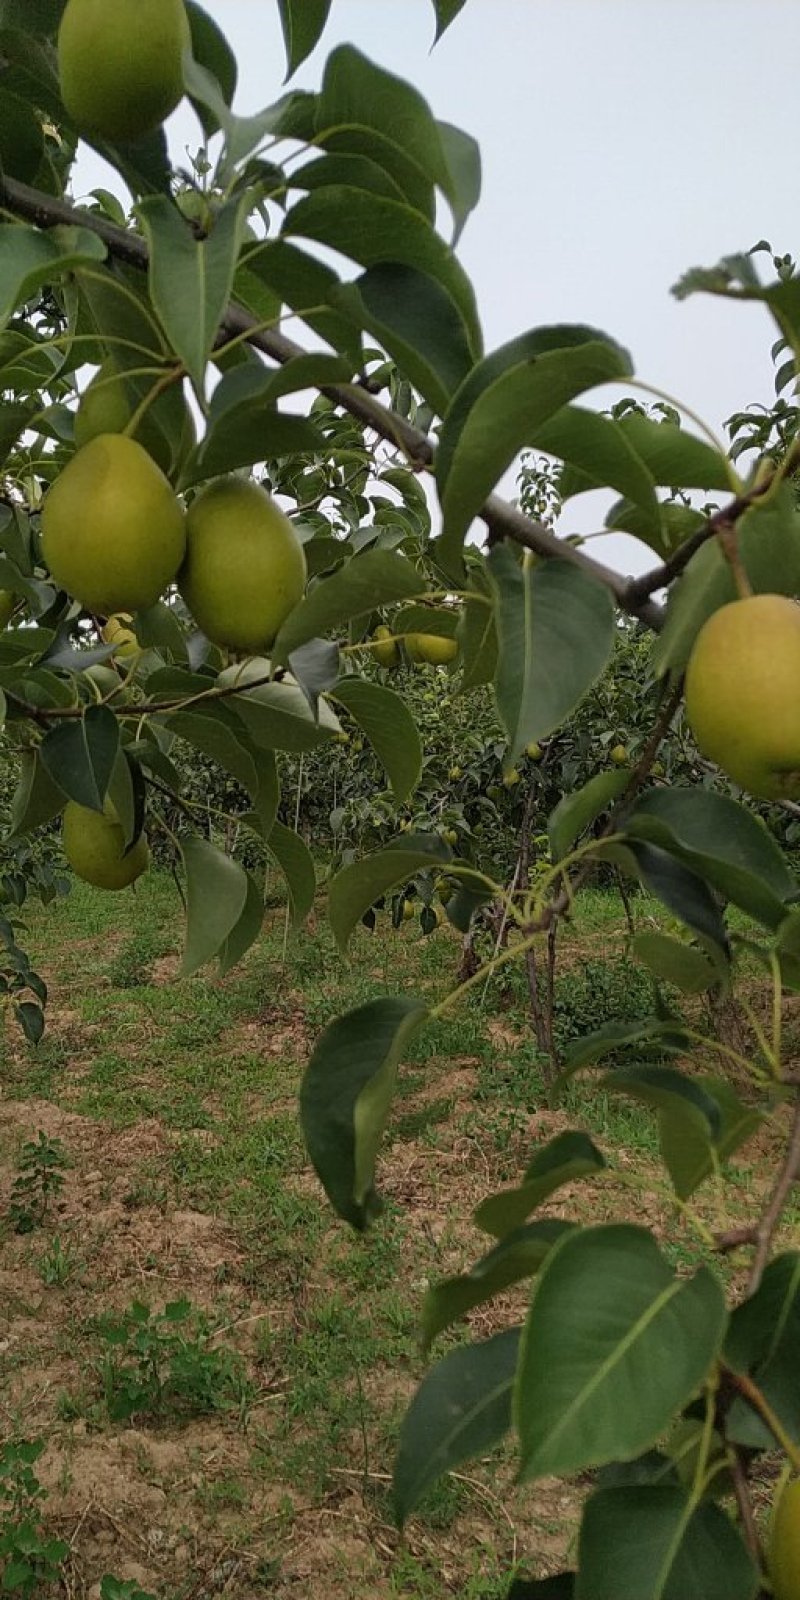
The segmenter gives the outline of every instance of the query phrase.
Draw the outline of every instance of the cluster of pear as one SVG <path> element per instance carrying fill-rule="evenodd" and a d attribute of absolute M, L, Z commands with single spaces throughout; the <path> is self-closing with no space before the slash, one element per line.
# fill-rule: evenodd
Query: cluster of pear
<path fill-rule="evenodd" d="M 56 480 L 45 499 L 42 515 L 42 553 L 55 582 L 91 614 L 106 619 L 101 633 L 123 664 L 140 651 L 132 624 L 134 612 L 152 606 L 174 582 L 202 631 L 216 645 L 251 654 L 270 648 L 284 619 L 302 598 L 307 575 L 303 548 L 288 517 L 263 489 L 238 477 L 221 478 L 199 493 L 185 513 L 165 474 L 138 440 L 116 432 L 91 433 Z M 71 803 L 65 813 L 63 835 L 64 850 L 76 874 L 99 888 L 120 890 L 136 879 L 148 866 L 148 849 L 143 837 L 128 848 L 118 816 L 109 801 L 103 814 Z M 87 438 L 79 410 L 75 434 Z"/>

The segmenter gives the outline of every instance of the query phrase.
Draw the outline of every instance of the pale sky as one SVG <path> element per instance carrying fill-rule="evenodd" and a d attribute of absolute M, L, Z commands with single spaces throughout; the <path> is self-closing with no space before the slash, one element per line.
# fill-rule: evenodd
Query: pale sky
<path fill-rule="evenodd" d="M 668 290 L 691 265 L 708 265 L 765 237 L 781 252 L 797 250 L 795 157 L 800 141 L 800 8 L 790 0 L 470 0 L 434 52 L 431 0 L 335 0 L 321 45 L 292 82 L 316 88 L 327 51 L 344 39 L 418 86 L 441 118 L 461 124 L 480 141 L 484 161 L 484 195 L 461 240 L 459 256 L 474 281 L 488 349 L 531 327 L 558 321 L 589 322 L 630 348 L 639 377 L 681 398 L 717 429 L 731 412 L 753 401 L 770 402 L 773 390 L 769 348 L 776 334 L 762 309 L 699 297 L 678 304 Z M 235 110 L 252 113 L 279 97 L 285 68 L 276 0 L 203 0 L 233 45 L 241 69 Z M 192 109 L 181 107 L 168 125 L 174 157 L 201 141 Z M 625 568 L 638 567 L 629 540 L 596 541 L 593 553 Z M 567 521 L 584 531 L 602 522 L 587 496 Z M 88 153 L 78 169 L 85 190 L 109 175 Z M 607 403 L 608 391 L 594 391 L 598 405 Z"/>

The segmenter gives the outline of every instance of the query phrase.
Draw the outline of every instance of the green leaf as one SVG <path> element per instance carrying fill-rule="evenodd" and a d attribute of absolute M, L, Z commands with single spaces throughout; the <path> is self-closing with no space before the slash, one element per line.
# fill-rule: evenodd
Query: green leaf
<path fill-rule="evenodd" d="M 227 106 L 231 106 L 237 85 L 238 73 L 236 59 L 224 35 L 212 17 L 193 0 L 187 0 L 186 8 L 191 30 L 192 55 L 195 61 L 212 74 L 220 88 L 223 100 Z M 202 125 L 207 140 L 220 126 L 219 119 L 204 106 L 195 101 L 193 105 Z"/>
<path fill-rule="evenodd" d="M 429 1013 L 423 1004 L 411 999 L 382 997 L 337 1018 L 324 1032 L 313 1051 L 303 1081 L 300 1100 L 302 1127 L 310 1159 L 329 1199 L 338 1215 L 358 1229 L 365 1229 L 381 1209 L 373 1182 L 376 1156 L 389 1111 L 400 1058 L 409 1041 Z"/>
<path fill-rule="evenodd" d="M 750 1375 L 794 1443 L 800 1442 L 800 1368 L 796 1357 L 800 1342 L 800 1253 L 793 1251 L 776 1256 L 767 1266 L 759 1290 L 733 1310 L 723 1359 L 734 1371 Z M 732 1441 L 758 1449 L 774 1449 L 776 1442 L 759 1415 L 737 1396 L 729 1412 L 727 1432 Z"/>
<path fill-rule="evenodd" d="M 421 776 L 423 752 L 418 727 L 404 700 L 391 689 L 356 676 L 340 679 L 333 691 L 336 701 L 345 706 L 365 734 L 386 771 L 396 798 L 402 802 L 413 792 Z"/>
<path fill-rule="evenodd" d="M 97 235 L 82 227 L 57 227 L 44 232 L 24 224 L 1 224 L 0 229 L 0 327 L 4 326 L 16 308 L 35 295 L 44 285 L 56 282 L 65 274 L 84 264 L 103 261 L 107 249 Z"/>
<path fill-rule="evenodd" d="M 626 1022 L 610 1022 L 588 1034 L 582 1035 L 570 1042 L 564 1050 L 564 1072 L 561 1076 L 565 1079 L 584 1067 L 592 1065 L 606 1056 L 631 1044 L 648 1043 L 652 1041 L 667 1041 L 679 1034 L 680 1024 L 679 1019 L 664 1020 L 656 1017 Z"/>
<path fill-rule="evenodd" d="M 278 0 L 287 58 L 287 77 L 291 76 L 314 49 L 324 29 L 330 9 L 331 0 Z"/>
<path fill-rule="evenodd" d="M 247 748 L 247 737 L 239 719 L 223 702 L 212 705 L 197 704 L 186 711 L 179 711 L 165 718 L 164 724 L 169 730 L 218 763 L 254 798 L 258 791 L 258 778 L 254 762 Z"/>
<path fill-rule="evenodd" d="M 270 670 L 269 662 L 261 658 L 251 658 L 242 664 L 224 669 L 218 681 L 221 688 L 240 683 L 243 691 L 230 695 L 225 702 L 241 720 L 255 745 L 262 749 L 285 750 L 300 753 L 316 748 L 340 730 L 339 721 L 325 700 L 320 700 L 316 719 L 301 687 L 292 680 L 265 682 Z"/>
<path fill-rule="evenodd" d="M 477 1227 L 499 1238 L 520 1226 L 537 1206 L 563 1186 L 584 1177 L 595 1176 L 606 1168 L 605 1158 L 585 1133 L 568 1131 L 558 1135 L 537 1151 L 527 1168 L 521 1185 L 498 1193 L 481 1202 L 474 1212 L 474 1221 Z"/>
<path fill-rule="evenodd" d="M 520 1330 L 515 1327 L 481 1343 L 461 1347 L 447 1354 L 424 1379 L 403 1419 L 393 1477 L 393 1494 L 397 1521 L 402 1525 L 427 1490 L 441 1476 L 472 1457 L 485 1454 L 501 1440 L 511 1426 L 511 1397 L 518 1354 Z"/>
<path fill-rule="evenodd" d="M 583 407 L 566 406 L 545 422 L 530 441 L 531 446 L 554 456 L 565 463 L 558 482 L 558 491 L 563 502 L 575 495 L 601 487 L 612 487 L 635 504 L 651 532 L 660 530 L 661 514 L 655 490 L 655 480 L 618 422 Z"/>
<path fill-rule="evenodd" d="M 716 1101 L 720 1120 L 719 1132 L 712 1141 L 695 1120 L 666 1109 L 659 1114 L 659 1139 L 661 1154 L 677 1195 L 682 1199 L 688 1199 L 705 1179 L 716 1172 L 722 1164 L 756 1132 L 763 1122 L 761 1114 L 743 1103 L 726 1079 L 711 1076 L 695 1079 L 696 1084 Z"/>
<path fill-rule="evenodd" d="M 575 1600 L 575 1573 L 569 1571 L 538 1580 L 519 1579 L 514 1582 L 508 1594 L 507 1600 Z"/>
<path fill-rule="evenodd" d="M 436 43 L 440 38 L 462 9 L 466 0 L 433 0 L 436 16 L 437 29 L 436 34 Z"/>
<path fill-rule="evenodd" d="M 260 297 L 264 286 L 303 320 L 316 333 L 335 349 L 343 351 L 358 364 L 360 357 L 361 337 L 350 319 L 333 308 L 341 280 L 331 268 L 285 240 L 273 239 L 258 244 L 242 256 L 234 287 L 235 296 L 260 317 L 263 313 L 260 306 Z M 258 291 L 258 298 L 254 304 L 252 297 L 254 289 Z"/>
<path fill-rule="evenodd" d="M 760 1585 L 758 1573 L 734 1525 L 719 1507 L 706 1499 L 697 1504 L 687 1490 L 676 1486 L 641 1485 L 599 1490 L 586 1503 L 581 1527 L 575 1600 L 675 1600 L 753 1600 Z"/>
<path fill-rule="evenodd" d="M 40 758 L 49 776 L 68 798 L 83 806 L 102 813 L 105 799 L 119 749 L 119 727 L 115 715 L 108 707 L 89 706 L 80 720 L 61 723 L 47 733 L 40 746 Z"/>
<path fill-rule="evenodd" d="M 509 740 L 506 764 L 509 769 L 528 743 L 546 737 L 567 718 L 603 671 L 614 644 L 614 607 L 609 592 L 571 563 L 553 560 L 536 567 L 526 561 L 521 565 L 505 543 L 493 548 L 487 562 L 496 595 L 496 621 L 500 649 L 494 690 L 498 711 Z"/>
<path fill-rule="evenodd" d="M 710 988 L 720 980 L 720 973 L 703 951 L 680 940 L 656 931 L 643 931 L 635 935 L 632 944 L 632 952 L 659 980 L 672 984 L 688 994 L 699 994 Z"/>
<path fill-rule="evenodd" d="M 245 405 L 238 410 L 227 413 L 192 453 L 181 472 L 180 488 L 185 489 L 207 480 L 268 459 L 273 460 L 297 454 L 317 454 L 325 447 L 324 436 L 312 423 L 305 418 L 278 411 L 273 405 L 257 405 Z"/>
<path fill-rule="evenodd" d="M 0 94 L 0 165 L 6 175 L 28 183 L 35 182 L 44 151 L 44 141 L 40 121 L 28 101 L 2 88 Z"/>
<path fill-rule="evenodd" d="M 151 299 L 173 348 L 185 366 L 199 394 L 203 392 L 206 365 L 231 294 L 249 201 L 248 195 L 239 195 L 221 207 L 209 238 L 198 240 L 172 201 L 161 195 L 149 196 L 137 207 L 150 250 L 149 283 Z"/>
<path fill-rule="evenodd" d="M 694 787 L 659 787 L 642 796 L 626 824 L 627 836 L 649 841 L 677 857 L 732 902 L 770 928 L 777 928 L 787 912 L 786 901 L 799 887 L 774 839 L 747 808 L 728 797 Z"/>
<path fill-rule="evenodd" d="M 343 286 L 335 301 L 349 310 L 359 325 L 369 330 L 399 366 L 402 372 L 441 417 L 445 414 L 451 397 L 472 366 L 476 354 L 473 339 L 462 312 L 446 289 L 435 279 L 406 265 L 386 263 L 373 267 L 352 285 Z"/>
<path fill-rule="evenodd" d="M 580 326 L 556 326 L 533 330 L 499 349 L 474 368 L 455 396 L 442 427 L 435 468 L 444 520 L 442 536 L 437 543 L 437 559 L 454 577 L 460 573 L 462 546 L 471 522 L 523 446 L 534 441 L 537 429 L 577 395 L 600 384 L 631 374 L 631 363 L 627 352 L 596 330 Z"/>
<path fill-rule="evenodd" d="M 454 222 L 452 248 L 456 248 L 468 217 L 477 205 L 480 198 L 482 183 L 482 173 L 480 148 L 476 140 L 460 128 L 446 122 L 438 121 L 438 130 L 450 178 L 449 186 L 446 191 Z"/>
<path fill-rule="evenodd" d="M 341 630 L 351 621 L 382 607 L 420 593 L 425 587 L 425 580 L 404 556 L 390 550 L 369 550 L 351 560 L 332 576 L 319 582 L 292 612 L 281 629 L 273 647 L 273 660 L 278 664 L 283 663 L 301 644 L 335 630 Z"/>
<path fill-rule="evenodd" d="M 248 891 L 248 876 L 241 866 L 205 839 L 189 837 L 180 840 L 187 885 L 187 921 L 185 946 L 180 975 L 186 977 L 194 974 L 208 961 L 221 952 L 244 912 Z"/>
<path fill-rule="evenodd" d="M 477 1262 L 468 1273 L 446 1279 L 430 1288 L 425 1296 L 422 1315 L 422 1348 L 427 1349 L 440 1332 L 461 1319 L 473 1308 L 486 1302 L 505 1289 L 537 1272 L 553 1246 L 574 1224 L 555 1218 L 543 1218 L 511 1232 Z"/>
<path fill-rule="evenodd" d="M 267 851 L 280 868 L 288 886 L 291 921 L 296 928 L 303 922 L 312 908 L 316 892 L 316 873 L 313 858 L 305 843 L 297 833 L 280 822 L 274 821 L 266 841 Z"/>
<path fill-rule="evenodd" d="M 240 917 L 221 947 L 219 954 L 219 965 L 220 977 L 228 973 L 251 947 L 260 934 L 264 916 L 264 901 L 262 891 L 251 875 L 247 874 L 246 898 Z"/>
<path fill-rule="evenodd" d="M 37 753 L 26 751 L 20 756 L 20 775 L 11 806 L 11 819 L 10 838 L 17 838 L 42 827 L 59 815 L 65 807 L 67 796 L 53 779 Z"/>
<path fill-rule="evenodd" d="M 694 1079 L 689 1078 L 673 1067 L 639 1065 L 607 1074 L 601 1081 L 601 1085 L 607 1092 L 621 1094 L 662 1111 L 680 1115 L 686 1127 L 689 1123 L 710 1141 L 715 1140 L 721 1132 L 721 1116 L 716 1100 Z"/>
<path fill-rule="evenodd" d="M 299 201 L 288 213 L 283 226 L 283 236 L 302 236 L 331 247 L 367 268 L 383 263 L 397 263 L 426 274 L 437 281 L 455 303 L 463 318 L 472 345 L 481 348 L 481 335 L 473 288 L 466 274 L 448 247 L 419 212 L 408 205 L 343 185 L 322 189 Z"/>
<path fill-rule="evenodd" d="M 639 877 L 653 895 L 695 932 L 725 953 L 728 943 L 724 920 L 718 901 L 702 878 L 669 853 L 648 843 L 630 840 L 625 849 L 634 857 Z"/>
<path fill-rule="evenodd" d="M 660 674 L 685 667 L 699 629 L 715 610 L 737 597 L 731 568 L 716 539 L 710 539 L 691 559 L 684 574 L 671 589 L 665 624 L 654 646 L 653 663 Z M 766 507 L 752 507 L 737 522 L 739 556 L 754 591 L 794 595 L 800 591 L 800 512 L 796 509 L 792 487 L 784 483 Z"/>
<path fill-rule="evenodd" d="M 704 1267 L 691 1278 L 677 1278 L 648 1231 L 628 1225 L 608 1224 L 568 1234 L 551 1252 L 537 1279 L 522 1344 L 515 1399 L 515 1416 L 520 1439 L 522 1478 L 565 1475 L 632 1456 L 650 1447 L 700 1388 L 720 1349 L 726 1326 L 725 1300 L 718 1280 Z"/>
<path fill-rule="evenodd" d="M 494 591 L 482 560 L 470 573 L 470 592 L 463 601 L 457 634 L 461 652 L 462 673 L 460 691 L 465 694 L 479 685 L 493 681 L 497 670 L 498 645 L 495 618 Z"/>
<path fill-rule="evenodd" d="M 557 862 L 563 859 L 582 833 L 601 815 L 609 808 L 611 802 L 623 792 L 630 779 L 630 772 L 619 769 L 598 774 L 578 790 L 562 797 L 549 817 L 547 826 L 552 860 Z"/>
<path fill-rule="evenodd" d="M 438 835 L 406 834 L 388 847 L 343 868 L 331 881 L 329 888 L 328 913 L 331 927 L 339 947 L 344 951 L 352 934 L 366 911 L 380 898 L 394 888 L 405 883 L 420 871 L 438 864 L 445 864 L 453 859 L 451 850 Z"/>
<path fill-rule="evenodd" d="M 425 99 L 412 84 L 380 67 L 351 45 L 338 46 L 331 54 L 326 65 L 317 116 L 318 130 L 357 128 L 391 141 L 428 181 L 447 193 L 450 186 L 450 172 L 445 159 L 438 125 Z"/>

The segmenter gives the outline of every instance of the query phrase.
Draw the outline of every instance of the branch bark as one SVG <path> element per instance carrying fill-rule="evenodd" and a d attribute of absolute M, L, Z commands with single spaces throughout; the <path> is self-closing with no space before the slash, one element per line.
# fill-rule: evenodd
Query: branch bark
<path fill-rule="evenodd" d="M 784 1208 L 791 1190 L 800 1173 L 800 1093 L 795 1101 L 791 1132 L 785 1155 L 774 1184 L 769 1201 L 756 1226 L 756 1248 L 748 1281 L 748 1297 L 753 1296 L 759 1287 L 769 1258 L 773 1240 L 779 1226 Z"/>
<path fill-rule="evenodd" d="M 763 486 L 718 512 L 670 561 L 635 579 L 625 577 L 554 534 L 544 524 L 530 518 L 497 495 L 490 496 L 479 513 L 493 539 L 508 538 L 546 559 L 556 557 L 573 563 L 611 591 L 619 607 L 657 632 L 663 624 L 665 610 L 650 597 L 680 571 L 698 546 L 715 532 L 717 522 L 736 520 Z M 147 244 L 140 236 L 64 199 L 48 195 L 0 174 L 0 205 L 14 216 L 40 227 L 82 226 L 100 237 L 112 258 L 146 271 L 149 259 Z M 413 471 L 431 471 L 436 451 L 431 439 L 384 405 L 361 383 L 327 386 L 322 392 L 391 445 L 403 451 Z M 222 342 L 238 335 L 280 366 L 308 352 L 278 329 L 262 329 L 246 309 L 232 302 L 219 329 Z"/>

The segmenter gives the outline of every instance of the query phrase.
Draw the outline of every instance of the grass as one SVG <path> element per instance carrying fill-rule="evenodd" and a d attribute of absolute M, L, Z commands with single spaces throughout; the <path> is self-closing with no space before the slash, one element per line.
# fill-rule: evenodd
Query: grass
<path fill-rule="evenodd" d="M 49 1516 L 58 1535 L 72 1540 L 72 1593 L 86 1595 L 105 1570 L 123 1571 L 134 1550 L 137 1581 L 166 1600 L 189 1600 L 216 1561 L 236 1559 L 239 1598 L 324 1591 L 333 1600 L 501 1600 L 516 1553 L 538 1574 L 556 1570 L 569 1544 L 578 1500 L 561 1486 L 514 1489 L 511 1449 L 436 1486 L 401 1541 L 392 1527 L 388 1480 L 400 1416 L 425 1369 L 416 1337 L 426 1283 L 468 1266 L 486 1245 L 470 1222 L 470 1208 L 495 1187 L 517 1180 L 535 1144 L 568 1126 L 584 1126 L 608 1153 L 624 1149 L 626 1170 L 569 1196 L 567 1209 L 585 1220 L 635 1216 L 667 1234 L 678 1266 L 695 1259 L 692 1233 L 646 1185 L 656 1172 L 657 1130 L 654 1115 L 581 1079 L 571 1084 L 558 1111 L 548 1107 L 519 975 L 504 981 L 502 1000 L 477 986 L 460 1011 L 417 1038 L 404 1067 L 380 1169 L 387 1210 L 373 1233 L 359 1240 L 336 1223 L 307 1166 L 295 1110 L 302 1065 L 319 1030 L 341 1011 L 398 988 L 435 1000 L 453 986 L 460 945 L 449 931 L 421 940 L 416 925 L 355 936 L 351 961 L 341 961 L 324 920 L 292 942 L 283 965 L 283 914 L 273 913 L 256 948 L 229 977 L 175 981 L 180 912 L 170 880 L 152 873 L 131 896 L 103 896 L 83 887 L 32 920 L 32 956 L 53 991 L 47 1034 L 36 1052 L 7 1034 L 0 1141 L 0 1208 L 10 1185 L 19 1148 L 42 1125 L 70 1154 L 64 1204 L 43 1229 L 3 1242 L 14 1288 L 9 1308 L 13 1352 L 0 1383 L 7 1427 L 49 1438 Z M 220 1344 L 241 1358 L 247 1375 L 236 1412 L 134 1418 L 133 1431 L 110 1419 L 103 1399 L 99 1318 L 142 1299 L 157 1310 L 186 1295 Z M 559 1039 L 649 1007 L 649 986 L 626 958 L 623 908 L 612 894 L 587 893 L 567 934 L 556 996 Z M 740 1222 L 752 1198 L 757 1162 L 739 1164 L 728 1221 Z M 525 1314 L 523 1293 L 475 1322 L 479 1336 Z M 639 900 L 637 915 L 655 917 L 655 906 Z"/>

